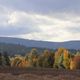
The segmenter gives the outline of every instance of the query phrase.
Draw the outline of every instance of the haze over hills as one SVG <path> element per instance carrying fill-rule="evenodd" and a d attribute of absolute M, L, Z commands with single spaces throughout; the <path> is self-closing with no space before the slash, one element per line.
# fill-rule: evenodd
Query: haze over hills
<path fill-rule="evenodd" d="M 44 48 L 52 49 L 56 49 L 60 47 L 63 47 L 69 49 L 77 49 L 75 50 L 80 49 L 80 41 L 79 40 L 77 41 L 78 40 L 74 41 L 58 42 L 54 42 L 42 41 L 38 41 L 25 39 L 16 38 L 6 37 L 0 37 L 0 43 L 1 43 L 13 44 L 22 45 L 26 47 L 31 47 Z"/>

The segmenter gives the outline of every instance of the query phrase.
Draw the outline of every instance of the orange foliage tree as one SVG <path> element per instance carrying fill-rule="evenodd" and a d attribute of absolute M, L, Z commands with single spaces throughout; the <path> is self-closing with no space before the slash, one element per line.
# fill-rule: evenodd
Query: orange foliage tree
<path fill-rule="evenodd" d="M 80 69 L 80 56 L 73 56 L 75 57 L 71 60 L 70 67 L 71 70 L 78 69 Z"/>
<path fill-rule="evenodd" d="M 29 62 L 25 59 L 25 57 L 18 55 L 16 56 L 15 57 L 11 59 L 11 67 L 17 67 L 21 68 L 28 67 L 29 66 Z"/>

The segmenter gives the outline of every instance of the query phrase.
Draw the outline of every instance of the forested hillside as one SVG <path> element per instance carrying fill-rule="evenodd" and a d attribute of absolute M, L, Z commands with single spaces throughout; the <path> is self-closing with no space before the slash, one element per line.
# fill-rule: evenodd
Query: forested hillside
<path fill-rule="evenodd" d="M 80 49 L 80 41 L 70 41 L 60 42 L 56 42 L 42 41 L 31 40 L 25 39 L 16 38 L 4 37 L 0 37 L 0 43 L 5 43 L 12 44 L 23 45 L 27 47 L 31 47 L 42 48 L 55 49 L 62 47 L 69 49 L 76 49 L 76 50 Z"/>
<path fill-rule="evenodd" d="M 25 53 L 29 53 L 34 47 L 27 47 L 23 45 L 17 44 L 4 43 L 0 43 L 0 52 L 2 53 L 7 52 L 9 56 L 13 56 L 17 54 L 21 55 L 25 55 Z M 38 50 L 39 54 L 40 54 L 46 49 L 48 48 L 35 48 Z M 51 50 L 53 49 L 48 49 Z"/>

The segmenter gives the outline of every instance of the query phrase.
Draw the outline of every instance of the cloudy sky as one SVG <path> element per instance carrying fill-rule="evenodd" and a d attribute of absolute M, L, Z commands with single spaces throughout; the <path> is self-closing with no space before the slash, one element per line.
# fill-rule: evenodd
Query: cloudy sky
<path fill-rule="evenodd" d="M 36 40 L 53 41 L 63 41 L 76 40 L 80 40 L 80 0 L 0 0 L 0 36 L 3 37 L 13 37 L 29 39 Z"/>

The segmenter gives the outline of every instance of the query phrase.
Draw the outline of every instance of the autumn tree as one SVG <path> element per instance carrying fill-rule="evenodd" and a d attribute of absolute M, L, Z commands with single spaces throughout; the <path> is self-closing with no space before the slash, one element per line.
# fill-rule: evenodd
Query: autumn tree
<path fill-rule="evenodd" d="M 76 65 L 74 61 L 74 58 L 71 58 L 70 61 L 70 70 L 72 70 L 76 69 Z"/>
<path fill-rule="evenodd" d="M 58 68 L 62 68 L 60 67 L 64 68 L 69 69 L 70 65 L 70 60 L 68 59 L 70 59 L 68 50 L 64 48 L 59 48 L 55 54 L 55 62 L 54 67 Z"/>
<path fill-rule="evenodd" d="M 2 54 L 0 52 L 0 66 L 2 66 L 2 61 L 3 63 L 2 58 Z"/>
<path fill-rule="evenodd" d="M 53 52 L 52 54 L 49 50 L 45 49 L 47 50 L 44 50 L 43 55 L 43 60 L 44 58 L 43 63 L 43 67 L 49 68 L 50 66 L 50 68 L 53 67 L 54 61 L 54 57 Z"/>
<path fill-rule="evenodd" d="M 71 60 L 70 67 L 71 70 L 78 69 L 80 69 L 80 55 L 75 55 L 73 59 Z"/>
<path fill-rule="evenodd" d="M 75 56 L 80 56 L 80 52 L 78 50 L 77 53 L 76 52 Z"/>
<path fill-rule="evenodd" d="M 21 56 L 15 56 L 15 57 L 11 59 L 11 67 L 19 67 L 19 65 L 22 61 L 22 60 Z"/>
<path fill-rule="evenodd" d="M 55 57 L 54 68 L 59 68 L 60 66 L 61 64 L 62 66 L 63 58 L 63 52 L 64 48 L 60 48 L 55 52 L 55 56 L 54 59 Z"/>
<path fill-rule="evenodd" d="M 63 53 L 64 57 L 63 62 L 63 64 L 66 69 L 70 69 L 70 55 L 68 50 L 66 48 Z"/>
<path fill-rule="evenodd" d="M 38 57 L 38 53 L 37 49 L 33 48 L 29 54 L 28 56 L 28 60 L 31 65 L 31 66 L 36 67 Z"/>
<path fill-rule="evenodd" d="M 37 62 L 37 67 L 43 67 L 44 56 L 43 55 L 39 55 Z"/>
<path fill-rule="evenodd" d="M 29 66 L 28 61 L 25 60 L 25 57 L 24 57 L 20 55 L 16 55 L 16 56 L 11 58 L 11 67 L 17 67 L 21 68 L 28 67 Z"/>

